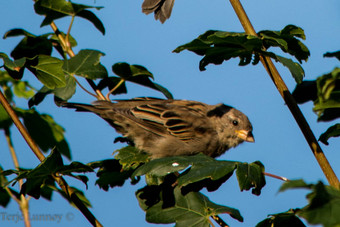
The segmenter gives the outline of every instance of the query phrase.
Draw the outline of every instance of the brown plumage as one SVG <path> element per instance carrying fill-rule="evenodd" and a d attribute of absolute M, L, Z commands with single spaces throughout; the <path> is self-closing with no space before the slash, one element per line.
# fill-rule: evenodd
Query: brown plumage
<path fill-rule="evenodd" d="M 229 106 L 222 104 L 210 105 L 195 101 L 179 100 L 168 100 L 149 98 L 138 98 L 129 100 L 119 100 L 114 103 L 107 101 L 96 101 L 91 105 L 71 103 L 64 103 L 63 107 L 75 108 L 79 111 L 89 111 L 98 115 L 104 119 L 120 133 L 134 143 L 137 148 L 143 150 L 148 153 L 154 158 L 181 155 L 193 155 L 201 152 L 212 157 L 219 156 L 229 149 L 236 146 L 244 141 L 254 142 L 252 131 L 252 126 L 247 117 L 239 111 Z"/>
<path fill-rule="evenodd" d="M 162 24 L 163 23 L 169 18 L 170 18 L 172 10 L 174 4 L 174 0 L 144 0 L 143 4 L 142 5 L 142 12 L 146 14 L 150 14 L 150 13 L 154 12 L 154 16 L 156 20 L 160 20 Z"/>

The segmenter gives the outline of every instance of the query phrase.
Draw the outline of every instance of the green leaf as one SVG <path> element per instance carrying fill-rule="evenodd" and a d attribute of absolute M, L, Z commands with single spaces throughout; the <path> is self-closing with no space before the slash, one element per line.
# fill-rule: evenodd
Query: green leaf
<path fill-rule="evenodd" d="M 97 175 L 98 179 L 96 181 L 96 185 L 97 185 L 101 188 L 106 191 L 108 191 L 109 187 L 122 186 L 128 178 L 132 178 L 131 177 L 133 170 L 123 170 L 123 166 L 120 164 L 118 160 L 112 159 L 109 159 L 105 160 L 94 162 L 88 164 L 90 167 L 94 169 L 99 168 L 98 172 L 97 170 Z"/>
<path fill-rule="evenodd" d="M 298 188 L 306 189 L 310 189 L 312 185 L 305 183 L 305 181 L 301 179 L 297 179 L 299 180 L 291 180 L 287 181 L 284 183 L 282 185 L 279 190 L 279 192 L 282 192 L 287 190 L 288 189 L 300 189 Z"/>
<path fill-rule="evenodd" d="M 76 90 L 76 83 L 75 78 L 71 77 L 73 76 L 66 75 L 66 85 L 63 87 L 59 87 L 55 89 L 52 91 L 55 96 L 63 100 L 68 100 L 75 94 Z"/>
<path fill-rule="evenodd" d="M 119 162 L 124 170 L 136 169 L 139 166 L 144 163 L 146 163 L 150 160 L 150 156 L 147 154 L 143 152 L 132 146 L 128 146 L 117 150 L 114 152 L 117 152 L 117 155 L 115 155 L 115 159 L 119 160 Z"/>
<path fill-rule="evenodd" d="M 316 82 L 315 80 L 311 81 L 305 81 L 307 80 L 303 81 L 302 82 L 302 83 L 296 85 L 296 86 L 292 94 L 297 103 L 300 104 L 304 103 L 308 101 L 315 101 L 317 98 L 317 87 Z"/>
<path fill-rule="evenodd" d="M 237 167 L 236 174 L 239 184 L 240 189 L 241 191 L 246 190 L 248 190 L 252 188 L 252 193 L 256 195 L 260 195 L 261 191 L 261 190 L 265 185 L 266 184 L 264 176 L 264 166 L 259 161 L 248 164 L 249 163 L 238 163 Z"/>
<path fill-rule="evenodd" d="M 233 218 L 241 222 L 244 221 L 238 210 L 228 207 L 216 204 L 210 201 L 207 197 L 200 193 L 195 192 L 191 192 L 184 196 L 181 193 L 177 186 L 174 191 L 175 205 L 171 207 L 163 209 L 162 206 L 162 201 L 153 206 L 146 209 L 146 220 L 151 223 L 162 223 L 166 224 L 171 223 L 176 223 L 176 227 L 185 226 L 187 227 L 192 226 L 210 226 L 209 217 L 215 215 L 227 213 Z M 147 207 L 143 203 L 144 201 L 139 196 L 141 192 L 136 195 L 142 207 Z"/>
<path fill-rule="evenodd" d="M 27 99 L 31 98 L 34 94 L 34 90 L 32 88 L 28 83 L 28 82 L 23 81 L 19 81 L 13 85 L 14 90 L 13 90 L 15 95 L 18 97 L 23 97 L 23 98 Z"/>
<path fill-rule="evenodd" d="M 64 136 L 64 130 L 61 126 L 56 123 L 50 115 L 44 114 L 40 114 L 33 109 L 29 110 L 25 110 L 17 108 L 16 109 L 21 118 L 23 118 L 25 126 L 33 139 L 44 152 L 46 152 L 50 149 L 56 147 L 58 148 L 59 152 L 65 156 L 70 159 L 71 157 L 70 150 Z"/>
<path fill-rule="evenodd" d="M 94 7 L 80 4 L 76 4 L 68 1 L 62 0 L 36 0 L 34 6 L 34 8 L 37 14 L 46 16 L 44 20 L 41 25 L 42 26 L 48 25 L 55 20 L 67 16 L 79 16 L 89 21 L 94 24 L 97 29 L 105 35 L 105 29 L 101 22 L 93 13 L 89 13 L 86 9 L 95 9 L 99 10 L 104 7 Z"/>
<path fill-rule="evenodd" d="M 24 71 L 24 67 L 26 60 L 26 58 L 24 57 L 13 61 L 4 53 L 0 53 L 0 58 L 2 58 L 4 63 L 4 67 L 8 74 L 9 75 L 14 79 L 18 80 L 22 78 L 23 76 Z"/>
<path fill-rule="evenodd" d="M 277 62 L 278 61 L 282 63 L 282 64 L 288 68 L 291 73 L 297 84 L 300 84 L 302 81 L 305 74 L 303 69 L 300 64 L 299 64 L 295 62 L 290 59 L 282 57 L 283 56 L 276 55 Z"/>
<path fill-rule="evenodd" d="M 0 206 L 4 207 L 5 209 L 9 203 L 11 198 L 9 194 L 4 187 L 7 182 L 5 175 L 3 175 L 3 169 L 1 165 L 0 168 Z"/>
<path fill-rule="evenodd" d="M 328 52 L 324 54 L 324 57 L 334 57 L 338 59 L 340 62 L 340 51 L 335 51 L 337 52 Z"/>
<path fill-rule="evenodd" d="M 64 73 L 62 69 L 63 62 L 59 59 L 52 57 L 44 55 L 39 55 L 37 59 L 38 61 L 36 65 L 32 65 L 33 70 L 31 70 L 40 81 L 47 87 L 51 89 L 54 89 L 59 87 L 63 87 L 66 85 L 66 81 Z"/>
<path fill-rule="evenodd" d="M 131 65 L 127 63 L 123 62 L 119 63 L 117 63 L 112 66 L 112 71 L 117 75 L 123 79 L 127 81 L 135 83 L 143 86 L 148 87 L 161 92 L 162 93 L 168 98 L 171 99 L 173 98 L 172 94 L 165 88 L 160 85 L 153 82 L 150 80 L 153 79 L 153 74 L 144 67 L 139 65 Z"/>
<path fill-rule="evenodd" d="M 6 111 L 2 105 L 1 103 L 0 106 L 0 129 L 8 129 L 13 123 L 12 119 L 11 119 Z"/>
<path fill-rule="evenodd" d="M 307 197 L 309 201 L 308 205 L 297 212 L 297 214 L 307 220 L 309 224 L 321 224 L 325 227 L 329 227 L 340 226 L 340 216 L 338 215 L 340 212 L 340 191 L 330 186 L 326 186 L 321 182 L 317 183 L 319 184 L 314 185 L 313 190 Z"/>
<path fill-rule="evenodd" d="M 105 67 L 100 63 L 100 57 L 104 55 L 103 53 L 95 50 L 84 49 L 86 50 L 80 50 L 78 54 L 73 57 L 69 59 L 64 61 L 63 70 L 69 74 L 72 75 L 76 75 L 84 77 L 90 79 L 104 78 L 107 77 L 107 71 Z"/>
<path fill-rule="evenodd" d="M 30 171 L 26 171 L 18 175 L 18 177 L 14 179 L 17 181 L 21 179 L 26 179 L 26 182 L 22 185 L 21 192 L 19 193 L 26 194 L 27 194 L 37 199 L 40 197 L 41 193 L 41 188 L 43 184 L 50 184 L 46 182 L 54 182 L 52 177 L 50 175 L 56 173 L 59 167 L 64 165 L 61 156 L 59 152 L 55 150 L 53 150 L 49 156 L 34 169 Z"/>
<path fill-rule="evenodd" d="M 83 10 L 78 13 L 77 12 L 77 16 L 81 17 L 88 20 L 89 21 L 104 35 L 105 35 L 105 28 L 103 24 L 100 20 L 95 14 L 90 11 L 86 10 Z M 99 9 L 101 8 L 96 8 Z"/>
<path fill-rule="evenodd" d="M 339 84 L 340 80 L 340 68 L 335 68 L 333 71 L 317 78 L 316 82 L 317 86 L 317 98 L 314 103 L 314 107 L 313 109 L 318 115 L 318 121 L 327 121 L 332 120 L 340 116 L 340 88 Z"/>
<path fill-rule="evenodd" d="M 262 42 L 258 37 L 245 34 L 245 33 L 226 32 L 211 30 L 209 30 L 191 42 L 187 44 L 177 47 L 173 52 L 178 53 L 186 49 L 187 50 L 192 51 L 199 55 L 205 55 L 200 62 L 200 66 L 199 67 L 201 71 L 204 71 L 206 66 L 211 63 L 216 64 L 221 64 L 226 61 L 232 58 L 240 58 L 239 65 L 246 65 L 252 62 L 253 55 L 254 51 L 261 52 Z M 253 61 L 253 64 L 257 64 L 257 61 Z"/>
<path fill-rule="evenodd" d="M 13 50 L 11 53 L 11 55 L 14 59 L 18 59 L 26 57 L 31 59 L 37 56 L 38 55 L 46 55 L 50 56 L 52 52 L 53 47 L 51 42 L 48 38 L 49 34 L 45 35 L 37 36 L 30 33 L 22 29 L 14 29 L 9 31 L 5 34 L 4 38 L 10 37 L 21 36 L 25 36 Z"/>
<path fill-rule="evenodd" d="M 319 142 L 320 141 L 325 144 L 328 145 L 329 143 L 328 144 L 328 139 L 332 137 L 339 137 L 340 135 L 340 124 L 336 124 L 332 126 L 327 129 L 326 132 L 322 133 L 319 138 Z"/>
<path fill-rule="evenodd" d="M 295 215 L 295 211 L 294 210 L 290 210 L 288 211 L 283 213 L 273 214 L 269 215 L 270 217 L 262 221 L 255 226 L 258 227 L 285 227 L 289 226 L 296 227 L 305 227 L 305 226 L 301 220 Z"/>
<path fill-rule="evenodd" d="M 288 25 L 280 31 L 273 31 L 265 30 L 258 33 L 263 40 L 263 44 L 265 48 L 273 47 L 277 46 L 280 47 L 283 52 L 288 53 L 293 56 L 302 64 L 302 60 L 306 61 L 310 55 L 308 48 L 299 40 L 297 38 L 305 39 L 305 35 L 303 29 L 294 25 Z"/>

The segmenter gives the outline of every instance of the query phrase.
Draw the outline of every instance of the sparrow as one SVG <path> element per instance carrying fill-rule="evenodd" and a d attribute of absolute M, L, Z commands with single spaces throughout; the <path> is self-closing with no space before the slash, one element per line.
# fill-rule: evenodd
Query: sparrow
<path fill-rule="evenodd" d="M 193 155 L 201 152 L 212 157 L 218 157 L 230 148 L 234 147 L 243 142 L 254 142 L 254 138 L 252 132 L 252 126 L 246 115 L 234 108 L 224 104 L 210 105 L 196 101 L 148 98 L 136 98 L 128 100 L 115 100 L 115 102 L 105 101 L 101 100 L 93 102 L 92 105 L 73 103 L 63 103 L 62 107 L 74 108 L 78 111 L 82 111 L 93 112 L 108 122 L 119 133 L 133 143 L 135 147 L 150 154 L 152 159 L 174 156 L 185 155 Z"/>
<path fill-rule="evenodd" d="M 150 13 L 154 12 L 154 16 L 156 20 L 160 20 L 162 24 L 163 23 L 169 18 L 170 18 L 172 10 L 174 4 L 174 0 L 144 0 L 143 4 L 142 5 L 142 12 L 146 14 L 150 14 Z"/>

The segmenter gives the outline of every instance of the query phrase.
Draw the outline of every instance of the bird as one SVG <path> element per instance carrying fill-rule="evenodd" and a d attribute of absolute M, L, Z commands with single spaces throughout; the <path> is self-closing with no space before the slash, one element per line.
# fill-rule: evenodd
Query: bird
<path fill-rule="evenodd" d="M 143 4 L 142 5 L 142 12 L 148 15 L 149 14 L 153 12 L 154 12 L 154 16 L 156 20 L 160 20 L 162 24 L 163 23 L 169 18 L 170 18 L 173 6 L 174 6 L 174 1 L 176 0 L 144 0 Z"/>
<path fill-rule="evenodd" d="M 229 149 L 245 141 L 250 142 L 255 142 L 252 132 L 253 128 L 247 116 L 238 110 L 230 106 L 221 103 L 216 105 L 209 105 L 201 102 L 175 99 L 163 99 L 144 97 L 131 99 L 109 101 L 103 100 L 94 101 L 92 105 L 66 102 L 62 104 L 63 107 L 72 108 L 80 111 L 93 112 L 105 120 L 119 133 L 125 138 L 133 143 L 136 148 L 150 154 L 151 159 L 184 155 L 188 156 L 202 153 L 214 158 L 219 156 Z"/>

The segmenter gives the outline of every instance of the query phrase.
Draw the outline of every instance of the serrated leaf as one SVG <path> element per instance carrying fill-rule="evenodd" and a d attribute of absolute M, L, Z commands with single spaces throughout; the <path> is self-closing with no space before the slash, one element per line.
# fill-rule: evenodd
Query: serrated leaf
<path fill-rule="evenodd" d="M 263 43 L 264 47 L 268 48 L 272 46 L 274 47 L 276 46 L 280 47 L 283 52 L 288 53 L 293 56 L 302 64 L 302 60 L 306 61 L 310 55 L 308 48 L 299 40 L 296 37 L 303 39 L 305 39 L 305 35 L 303 29 L 294 25 L 288 25 L 280 31 L 273 31 L 265 30 L 258 33 L 261 38 L 263 39 Z"/>
<path fill-rule="evenodd" d="M 84 77 L 90 79 L 94 79 L 103 78 L 107 77 L 107 71 L 105 67 L 100 63 L 100 57 L 104 55 L 103 53 L 95 50 L 83 49 L 85 50 L 80 50 L 78 54 L 73 57 L 69 59 L 64 61 L 63 70 L 69 74 L 72 75 L 76 75 Z"/>
<path fill-rule="evenodd" d="M 255 226 L 257 227 L 285 227 L 289 226 L 296 227 L 305 227 L 304 223 L 296 216 L 294 211 L 292 210 L 290 210 L 284 213 L 273 214 L 269 215 L 270 217 L 262 221 Z"/>
<path fill-rule="evenodd" d="M 237 166 L 236 174 L 239 184 L 240 189 L 241 191 L 246 190 L 248 190 L 252 188 L 252 193 L 256 195 L 260 195 L 261 191 L 261 190 L 265 185 L 266 184 L 264 176 L 264 166 L 259 161 L 248 164 L 249 163 L 238 163 Z"/>
<path fill-rule="evenodd" d="M 64 73 L 62 69 L 63 61 L 57 58 L 52 57 L 44 55 L 39 55 L 37 59 L 38 61 L 36 65 L 34 65 L 30 66 L 35 70 L 31 70 L 40 81 L 47 87 L 51 89 L 54 89 L 59 87 L 63 87 L 66 85 L 66 81 Z"/>
<path fill-rule="evenodd" d="M 243 219 L 238 210 L 228 207 L 216 204 L 210 201 L 207 197 L 200 193 L 194 192 L 188 193 L 187 195 L 183 196 L 178 188 L 175 188 L 174 193 L 176 204 L 172 207 L 162 209 L 162 202 L 160 202 L 146 210 L 146 220 L 151 223 L 162 223 L 166 224 L 171 223 L 176 223 L 176 227 L 183 226 L 187 227 L 192 226 L 210 226 L 209 216 L 225 213 L 229 214 L 233 218 L 242 222 Z M 143 204 L 143 200 L 140 199 L 137 193 L 137 197 Z"/>
<path fill-rule="evenodd" d="M 297 84 L 300 84 L 302 81 L 305 74 L 303 69 L 299 63 L 293 61 L 290 59 L 282 57 L 283 56 L 276 55 L 276 59 L 289 69 L 289 70 L 291 73 Z"/>
<path fill-rule="evenodd" d="M 14 79 L 18 80 L 22 78 L 23 76 L 24 70 L 24 66 L 26 62 L 26 58 L 24 57 L 13 61 L 4 53 L 0 53 L 0 59 L 1 57 L 4 63 L 4 67 L 8 74 L 9 75 Z"/>
<path fill-rule="evenodd" d="M 328 145 L 329 143 L 328 144 L 328 139 L 332 137 L 339 137 L 340 135 L 340 124 L 336 124 L 332 126 L 327 129 L 326 132 L 322 133 L 319 138 L 319 142 L 320 141 L 325 144 Z"/>
<path fill-rule="evenodd" d="M 123 79 L 127 81 L 131 82 L 147 87 L 151 88 L 155 90 L 159 91 L 164 94 L 167 98 L 172 99 L 173 97 L 171 93 L 165 88 L 160 85 L 155 83 L 150 80 L 153 79 L 153 74 L 144 67 L 139 65 L 131 65 L 127 63 L 123 62 L 119 62 L 121 63 L 117 63 L 112 66 L 112 71 L 117 75 Z"/>
<path fill-rule="evenodd" d="M 44 114 L 40 114 L 33 109 L 29 110 L 25 110 L 17 108 L 16 107 L 16 111 L 18 111 L 20 116 L 23 118 L 25 126 L 33 139 L 43 151 L 47 152 L 51 148 L 57 147 L 60 153 L 61 153 L 65 156 L 70 159 L 71 157 L 70 150 L 64 136 L 64 130 L 61 126 L 56 123 L 50 115 Z"/>

